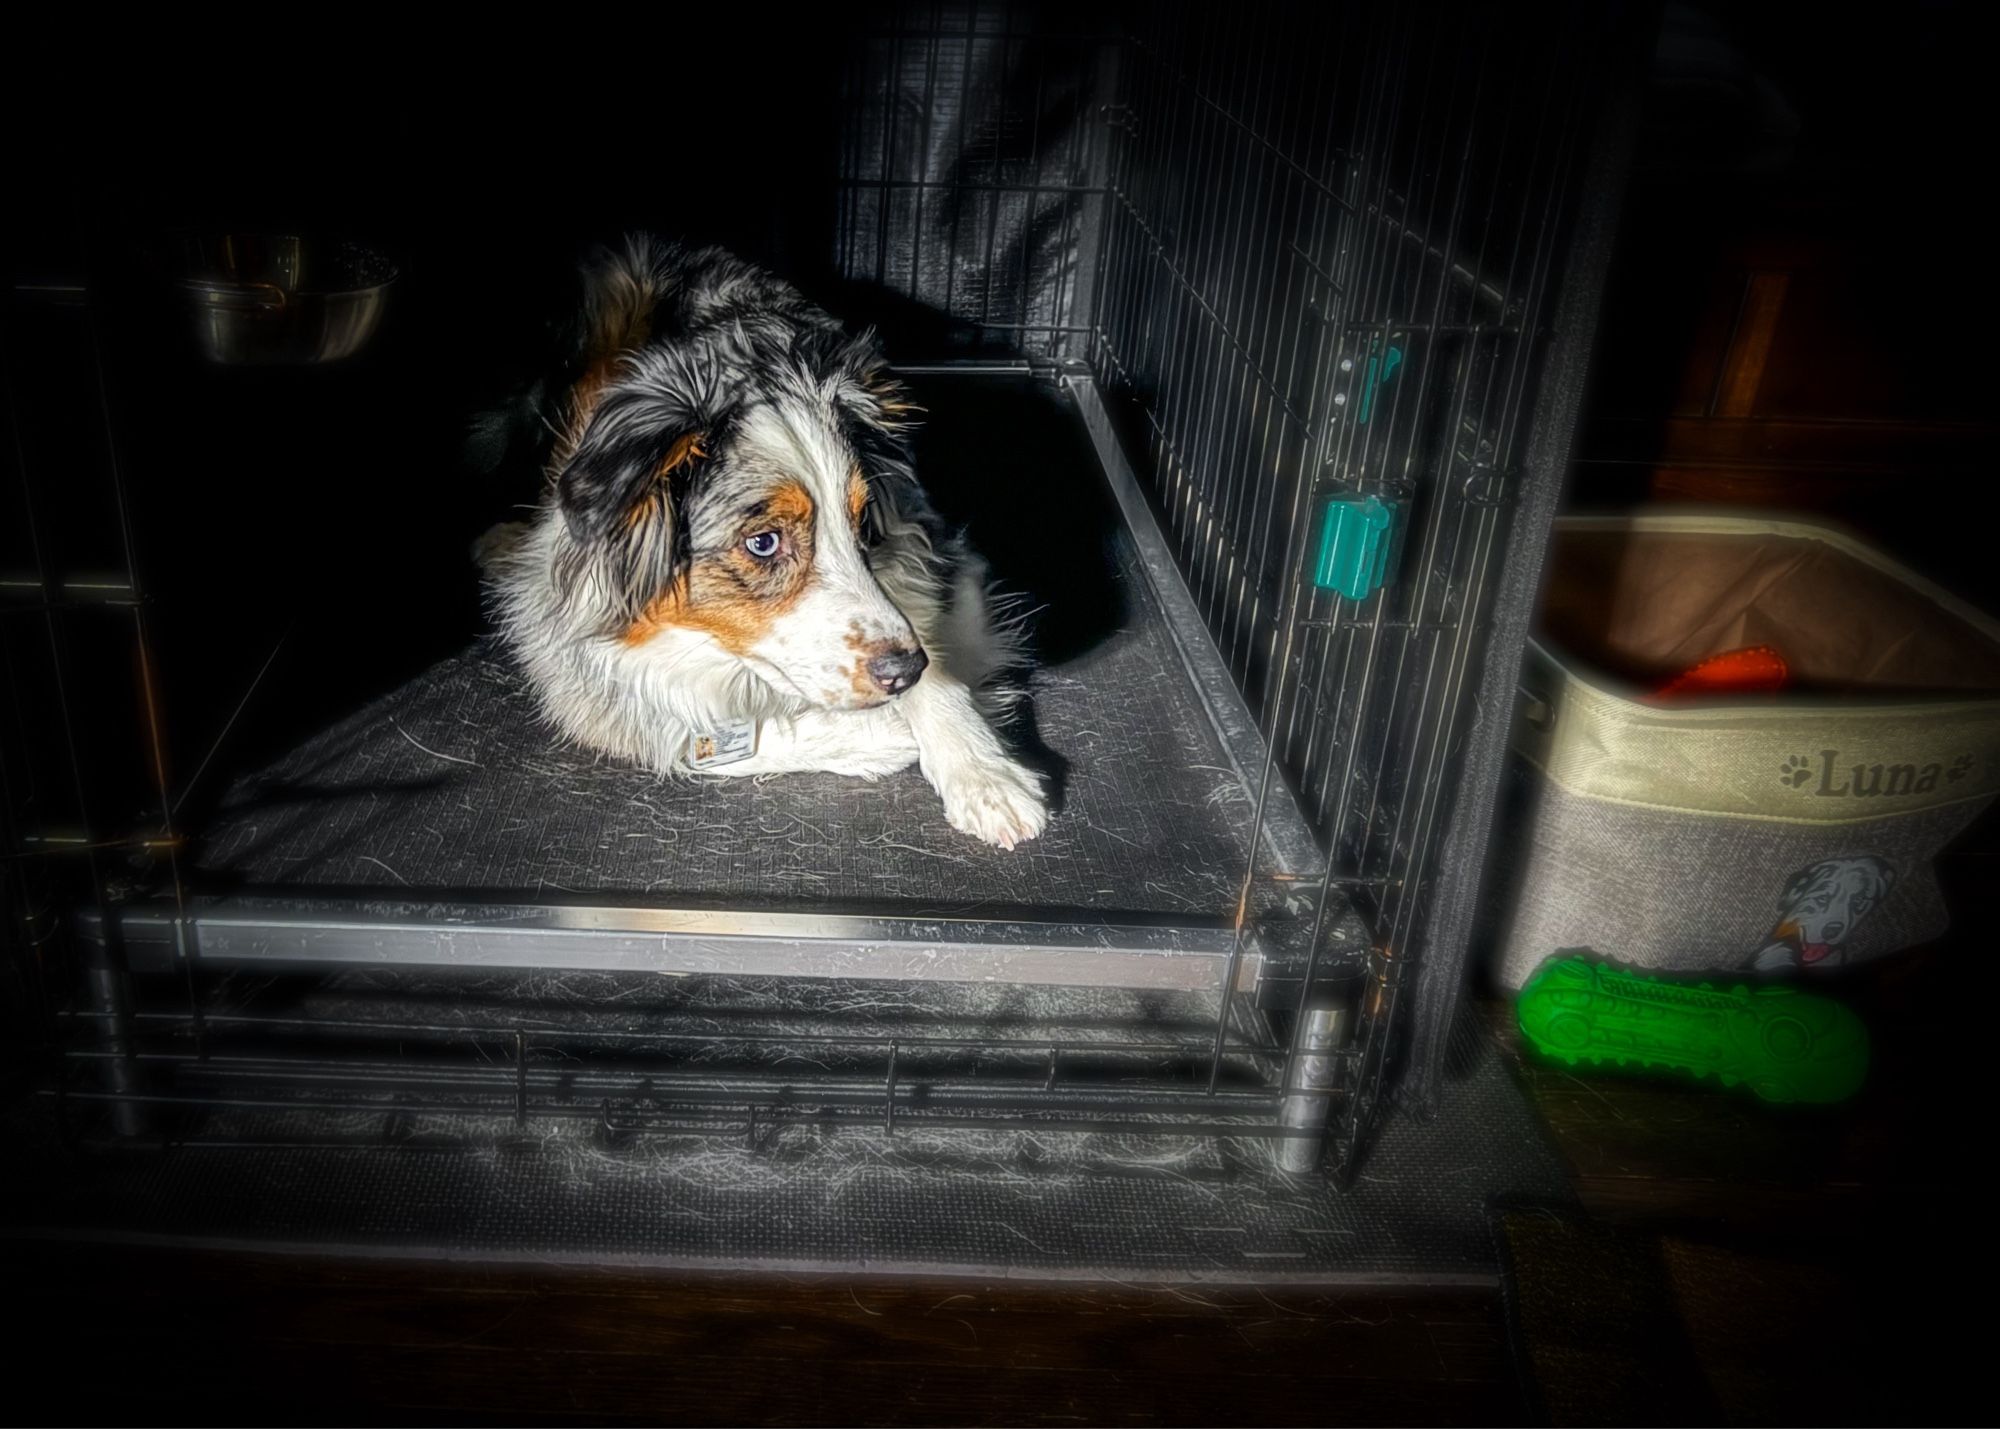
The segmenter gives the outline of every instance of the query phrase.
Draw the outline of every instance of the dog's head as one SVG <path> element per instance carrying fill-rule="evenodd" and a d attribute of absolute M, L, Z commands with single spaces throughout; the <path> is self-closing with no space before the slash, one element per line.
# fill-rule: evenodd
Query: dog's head
<path fill-rule="evenodd" d="M 1788 884 L 1780 900 L 1780 918 L 1772 937 L 1796 948 L 1800 962 L 1810 965 L 1825 960 L 1836 947 L 1849 937 L 1857 924 L 1887 895 L 1894 883 L 1894 869 L 1884 860 L 1870 855 L 1825 860 L 1800 871 Z"/>
<path fill-rule="evenodd" d="M 928 659 L 910 622 L 885 591 L 873 564 L 886 532 L 914 530 L 897 515 L 893 477 L 909 473 L 902 428 L 910 408 L 870 335 L 849 339 L 821 320 L 714 327 L 693 338 L 647 341 L 645 319 L 613 313 L 615 350 L 584 372 L 552 469 L 564 529 L 558 579 L 604 613 L 601 633 L 671 663 L 694 646 L 738 661 L 789 701 L 833 710 L 878 706 L 916 683 Z"/>

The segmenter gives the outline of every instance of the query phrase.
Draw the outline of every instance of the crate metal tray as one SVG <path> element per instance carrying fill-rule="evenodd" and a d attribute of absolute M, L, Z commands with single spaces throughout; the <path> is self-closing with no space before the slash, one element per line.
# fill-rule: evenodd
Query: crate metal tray
<path fill-rule="evenodd" d="M 1026 507 L 1058 521 L 1115 511 L 1103 547 L 1103 590 L 1118 613 L 1087 648 L 1036 672 L 1028 747 L 1052 773 L 1060 810 L 1043 837 L 1007 853 L 954 832 L 916 770 L 871 783 L 824 776 L 674 782 L 556 745 L 520 675 L 489 640 L 445 662 L 240 781 L 201 844 L 188 905 L 134 904 L 118 911 L 128 966 L 143 973 L 191 956 L 205 966 L 380 964 L 977 982 L 1212 991 L 1260 984 L 1282 913 L 1240 939 L 1233 918 L 1250 863 L 1263 742 L 1189 597 L 1088 373 L 990 364 L 915 370 L 935 417 L 924 467 L 953 511 L 998 531 Z M 1308 878 L 1320 859 L 1303 819 L 1281 788 L 1264 807 L 1260 878 Z M 995 489 L 995 472 L 1040 473 L 1052 484 L 1095 470 L 1107 491 Z M 1003 581 L 1036 596 L 1077 576 L 996 563 Z M 1365 947 L 1359 928 L 1341 924 L 1332 937 Z"/>

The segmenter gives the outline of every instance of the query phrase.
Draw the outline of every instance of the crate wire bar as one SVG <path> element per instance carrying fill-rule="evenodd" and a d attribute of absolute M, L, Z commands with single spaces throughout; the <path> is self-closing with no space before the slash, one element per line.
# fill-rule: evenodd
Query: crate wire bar
<path fill-rule="evenodd" d="M 1076 413 L 1123 517 L 1128 572 L 1143 579 L 1248 809 L 1239 860 L 1205 914 L 1073 917 L 1056 908 L 982 917 L 666 905 L 641 898 L 540 901 L 307 890 L 279 899 L 207 890 L 181 864 L 155 711 L 145 707 L 168 875 L 152 899 L 120 903 L 100 858 L 118 839 L 77 834 L 92 911 L 71 920 L 93 996 L 60 1019 L 72 1053 L 51 1091 L 62 1109 L 108 1103 L 125 1134 L 206 1109 L 586 1118 L 611 1135 L 718 1125 L 754 1144 L 788 1122 L 1048 1128 L 1265 1139 L 1287 1170 L 1314 1169 L 1327 1142 L 1350 1175 L 1398 1070 L 1420 1100 L 1432 1094 L 1462 966 L 1512 675 L 1576 412 L 1629 125 L 1611 106 L 1636 24 L 1585 5 L 1504 15 L 1458 6 L 1281 6 L 1244 18 L 1176 4 L 1111 13 L 1008 2 L 878 6 L 850 53 L 832 257 L 838 269 L 956 319 L 961 350 L 924 371 L 1037 383 Z M 1172 997 L 1168 1037 L 1046 1013 L 1041 1030 L 952 1009 L 974 1032 L 938 1031 L 931 1022 L 841 1030 L 703 1031 L 697 1023 L 600 1030 L 500 1011 L 478 1024 L 425 1019 L 391 998 L 375 1014 L 286 1013 L 241 992 L 246 972 L 337 968 L 583 969 L 733 979 L 814 977 L 865 986 L 1000 983 Z M 1311 548 L 1322 503 L 1334 495 L 1378 496 L 1402 513 L 1402 557 L 1382 588 L 1356 601 L 1314 585 Z M 55 936 L 30 830 L 10 827 L 9 891 L 46 942 Z M 131 987 L 162 971 L 184 986 L 184 1007 L 135 1006 Z M 130 530 L 124 553 L 137 649 L 148 648 Z M 63 639 L 49 615 L 45 643 L 65 701 Z M 35 601 L 63 587 L 36 547 Z M 1411 977 L 1420 979 L 1417 1018 L 1399 1012 Z M 87 763 L 72 739 L 67 760 L 80 790 Z"/>
<path fill-rule="evenodd" d="M 1366 1070 L 1347 1102 L 1353 1126 L 1379 1092 L 1405 968 L 1421 960 L 1438 1004 L 1462 976 L 1465 918 L 1426 948 L 1453 788 L 1487 781 L 1497 750 L 1452 779 L 1466 752 L 1469 705 L 1505 697 L 1522 617 L 1510 618 L 1491 658 L 1507 685 L 1479 679 L 1496 586 L 1526 607 L 1574 415 L 1632 120 L 1596 83 L 1633 61 L 1634 18 L 1575 6 L 1504 13 L 1459 6 L 1283 6 L 1280 26 L 1205 7 L 1143 6 L 1128 29 L 971 3 L 897 7 L 856 70 L 867 117 L 845 155 L 841 267 L 929 302 L 1040 358 L 1086 370 L 1069 380 L 1132 412 L 1146 451 L 1149 492 L 1203 621 L 1263 735 L 1258 817 L 1297 801 L 1325 850 L 1286 1068 L 1306 1047 L 1326 919 L 1351 906 L 1369 923 L 1372 965 L 1349 1061 Z M 1413 524 L 1399 577 L 1361 602 L 1313 587 L 1307 550 L 1320 500 L 1345 491 L 1401 501 Z M 1462 809 L 1448 901 L 1471 902 L 1491 804 L 1475 792 Z M 1419 1034 L 1418 1098 L 1431 1094 L 1442 1035 L 1434 1015 Z M 1020 256 L 1051 232 L 1068 260 L 1032 270 Z M 1584 144 L 1595 136 L 1587 187 L 1578 203 Z M 1535 471 L 1524 471 L 1531 432 L 1544 442 Z"/>

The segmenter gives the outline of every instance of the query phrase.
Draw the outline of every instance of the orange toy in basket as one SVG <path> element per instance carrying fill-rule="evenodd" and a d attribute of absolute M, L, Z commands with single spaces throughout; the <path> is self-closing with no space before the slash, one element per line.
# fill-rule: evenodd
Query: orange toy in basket
<path fill-rule="evenodd" d="M 1663 700 L 1711 695 L 1736 695 L 1777 693 L 1789 683 L 1789 668 L 1780 655 L 1769 646 L 1753 646 L 1727 652 L 1698 663 L 1659 688 L 1653 698 Z"/>

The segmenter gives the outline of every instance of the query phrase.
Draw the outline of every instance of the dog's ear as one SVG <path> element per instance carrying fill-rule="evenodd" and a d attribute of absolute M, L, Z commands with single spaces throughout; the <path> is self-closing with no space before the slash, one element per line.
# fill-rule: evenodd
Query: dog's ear
<path fill-rule="evenodd" d="M 559 582 L 566 591 L 589 572 L 596 572 L 615 619 L 626 621 L 636 618 L 654 598 L 671 588 L 686 559 L 684 530 L 678 516 L 689 485 L 710 455 L 708 432 L 692 427 L 623 433 L 615 409 L 608 425 L 602 412 L 591 422 L 557 482 L 558 498 L 574 544 L 559 564 Z"/>
<path fill-rule="evenodd" d="M 897 378 L 884 355 L 875 333 L 871 329 L 846 340 L 834 354 L 835 398 L 845 415 L 870 432 L 898 438 L 913 428 L 922 409 L 912 401 L 905 385 Z"/>
<path fill-rule="evenodd" d="M 872 492 L 863 517 L 863 535 L 870 543 L 881 539 L 887 529 L 907 524 L 899 488 L 914 483 L 910 437 L 921 411 L 889 365 L 873 330 L 839 341 L 831 355 L 832 397 Z"/>
<path fill-rule="evenodd" d="M 714 424 L 698 414 L 665 412 L 641 394 L 614 393 L 599 404 L 556 478 L 558 499 L 571 535 L 585 546 L 623 538 L 643 523 L 654 521 L 670 525 L 682 494 L 714 452 Z"/>
<path fill-rule="evenodd" d="M 645 235 L 633 235 L 617 246 L 595 245 L 586 254 L 579 268 L 580 298 L 572 318 L 569 397 L 555 456 L 561 505 L 578 540 L 600 539 L 621 514 L 617 504 L 643 496 L 640 466 L 659 466 L 680 442 L 690 456 L 698 449 L 702 416 L 698 410 L 703 389 L 691 363 L 644 359 L 640 352 L 650 337 L 672 250 Z M 655 379 L 643 391 L 622 380 L 645 371 Z"/>
<path fill-rule="evenodd" d="M 699 352 L 653 350 L 629 360 L 616 385 L 595 400 L 570 450 L 564 454 L 556 479 L 556 496 L 569 531 L 585 561 L 602 559 L 608 567 L 613 599 L 623 613 L 634 614 L 670 584 L 685 555 L 685 541 L 678 514 L 691 487 L 699 480 L 726 438 L 732 415 L 715 400 L 715 373 Z"/>
<path fill-rule="evenodd" d="M 577 391 L 571 438 L 557 455 L 557 496 L 572 536 L 588 544 L 614 536 L 648 513 L 671 517 L 676 491 L 684 491 L 721 444 L 730 417 L 719 397 L 721 370 L 719 357 L 702 344 L 683 344 L 625 355 L 613 369 L 586 378 Z"/>

